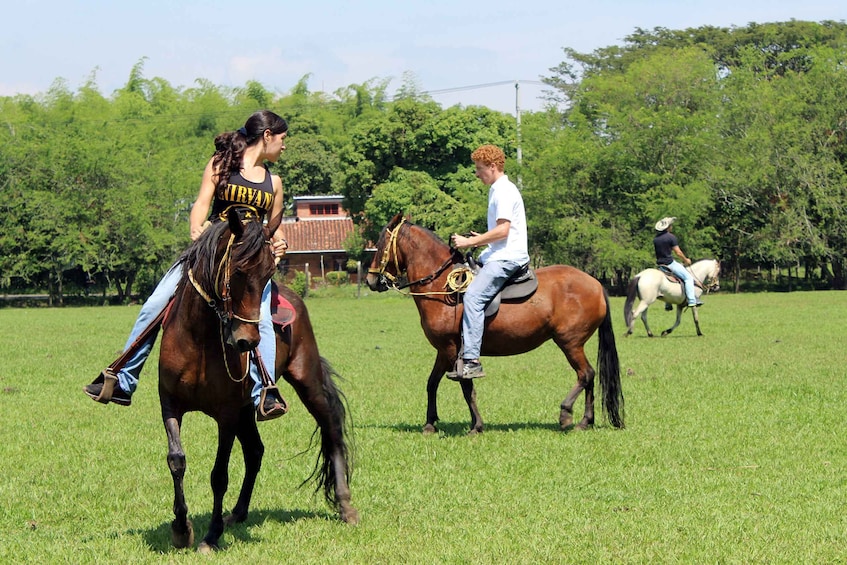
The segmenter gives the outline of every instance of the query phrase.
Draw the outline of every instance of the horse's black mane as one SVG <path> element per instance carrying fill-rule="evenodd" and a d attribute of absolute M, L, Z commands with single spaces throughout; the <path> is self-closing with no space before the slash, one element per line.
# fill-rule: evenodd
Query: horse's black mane
<path fill-rule="evenodd" d="M 218 254 L 229 239 L 230 231 L 228 221 L 218 221 L 213 223 L 182 253 L 177 262 L 181 264 L 184 272 L 191 268 L 196 280 L 212 283 L 211 278 L 216 271 L 216 262 L 220 260 Z M 247 265 L 261 250 L 266 241 L 262 225 L 259 221 L 248 221 L 243 226 L 244 231 L 241 237 L 234 244 L 232 250 L 232 269 L 244 269 Z"/>

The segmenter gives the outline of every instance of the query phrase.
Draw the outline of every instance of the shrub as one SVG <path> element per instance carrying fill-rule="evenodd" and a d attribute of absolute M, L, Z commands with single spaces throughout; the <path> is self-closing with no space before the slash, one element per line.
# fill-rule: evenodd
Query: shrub
<path fill-rule="evenodd" d="M 340 286 L 347 283 L 349 279 L 349 274 L 344 271 L 334 271 L 326 273 L 326 280 L 327 284 L 334 286 Z"/>
<path fill-rule="evenodd" d="M 287 282 L 287 286 L 293 291 L 303 298 L 307 297 L 308 291 L 307 276 L 305 272 L 297 271 L 291 279 Z"/>

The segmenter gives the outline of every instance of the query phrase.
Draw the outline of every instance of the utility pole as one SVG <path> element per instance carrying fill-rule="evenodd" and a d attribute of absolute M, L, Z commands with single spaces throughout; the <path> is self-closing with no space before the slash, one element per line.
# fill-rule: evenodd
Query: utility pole
<path fill-rule="evenodd" d="M 522 190 L 522 179 L 521 175 L 522 161 L 521 134 L 521 121 L 520 98 L 519 80 L 515 80 L 516 102 L 515 101 L 516 113 L 516 131 L 517 153 L 518 172 L 517 179 L 517 187 Z"/>

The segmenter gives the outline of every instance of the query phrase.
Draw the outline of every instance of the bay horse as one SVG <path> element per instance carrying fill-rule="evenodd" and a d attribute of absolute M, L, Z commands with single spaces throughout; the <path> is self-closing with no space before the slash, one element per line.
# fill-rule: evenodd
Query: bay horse
<path fill-rule="evenodd" d="M 539 286 L 533 296 L 520 300 L 503 300 L 496 315 L 486 320 L 481 353 L 488 356 L 506 356 L 528 352 L 552 339 L 565 355 L 577 376 L 577 382 L 560 405 L 559 425 L 563 431 L 573 426 L 573 406 L 580 393 L 586 394 L 584 414 L 576 429 L 586 429 L 594 425 L 594 369 L 586 357 L 583 346 L 599 328 L 598 366 L 604 412 L 613 427 L 624 428 L 623 405 L 619 363 L 612 326 L 608 296 L 599 281 L 574 267 L 555 265 L 535 270 Z M 367 276 L 368 285 L 372 290 L 382 292 L 392 287 L 399 290 L 398 278 L 405 275 L 409 282 L 401 286 L 411 289 L 425 335 L 437 353 L 427 384 L 427 407 L 424 433 L 436 433 L 437 411 L 437 390 L 444 375 L 455 365 L 461 346 L 461 322 L 463 309 L 458 292 L 452 289 L 449 282 L 454 267 L 464 265 L 465 258 L 431 231 L 396 214 L 382 231 Z M 470 435 L 483 432 L 483 422 L 477 406 L 473 379 L 460 380 L 464 398 L 470 411 Z"/>
<path fill-rule="evenodd" d="M 174 519 L 171 524 L 172 544 L 179 548 L 193 546 L 194 536 L 183 489 L 187 460 L 179 437 L 184 414 L 198 410 L 216 420 L 218 431 L 217 454 L 211 474 L 213 508 L 209 530 L 197 550 L 206 553 L 216 548 L 225 526 L 245 521 L 264 451 L 250 394 L 253 383 L 249 375 L 250 353 L 259 342 L 258 325 L 262 292 L 276 269 L 268 241 L 282 218 L 274 218 L 264 228 L 258 219 L 247 219 L 231 210 L 226 220 L 212 224 L 179 258 L 184 272 L 163 325 L 159 364 L 159 397 L 168 443 L 167 459 L 174 485 Z M 317 484 L 316 490 L 323 488 L 325 499 L 339 510 L 341 521 L 357 523 L 359 513 L 351 506 L 348 479 L 351 472 L 347 439 L 347 418 L 344 397 L 333 381 L 334 371 L 320 354 L 305 305 L 297 294 L 280 285 L 279 291 L 295 309 L 293 322 L 282 329 L 275 325 L 276 345 L 276 373 L 290 383 L 316 422 L 316 432 L 320 430 L 320 453 L 311 477 Z M 235 438 L 241 443 L 245 472 L 238 499 L 230 515 L 223 517 L 223 499 L 228 487 L 228 465 Z"/>
<path fill-rule="evenodd" d="M 624 309 L 624 316 L 627 327 L 626 337 L 633 333 L 635 320 L 640 316 L 649 337 L 653 337 L 647 321 L 647 308 L 657 300 L 661 300 L 668 305 L 676 305 L 676 320 L 672 327 L 662 332 L 662 337 L 666 336 L 679 326 L 683 310 L 688 305 L 682 283 L 669 280 L 668 275 L 656 268 L 648 268 L 638 273 L 629 283 Z M 693 263 L 688 269 L 695 279 L 695 295 L 699 298 L 703 293 L 719 290 L 720 261 L 713 259 L 704 259 Z M 702 336 L 699 324 L 699 313 L 697 307 L 691 307 L 697 335 Z M 640 301 L 634 311 L 633 304 L 637 296 Z"/>

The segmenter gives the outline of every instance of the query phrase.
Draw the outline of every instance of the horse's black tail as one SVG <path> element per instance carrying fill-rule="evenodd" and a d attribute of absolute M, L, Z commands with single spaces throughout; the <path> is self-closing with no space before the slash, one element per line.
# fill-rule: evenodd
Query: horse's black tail
<path fill-rule="evenodd" d="M 637 295 L 637 292 L 639 277 L 637 276 L 630 280 L 627 290 L 627 296 L 624 307 L 625 323 L 628 329 L 632 322 L 632 318 L 633 304 Z"/>
<path fill-rule="evenodd" d="M 617 428 L 624 428 L 624 399 L 621 385 L 620 372 L 620 365 L 612 327 L 611 312 L 608 294 L 604 291 L 604 296 L 607 310 L 606 315 L 599 329 L 599 340 L 598 359 L 597 363 L 600 380 L 603 409 L 610 423 Z"/>
<path fill-rule="evenodd" d="M 340 499 L 349 499 L 350 493 L 339 493 L 336 488 L 337 484 L 336 473 L 343 473 L 349 483 L 352 476 L 352 442 L 351 433 L 352 423 L 348 414 L 346 398 L 333 379 L 340 376 L 325 358 L 320 356 L 322 392 L 329 412 L 326 421 L 315 428 L 310 444 L 314 444 L 318 433 L 320 433 L 320 450 L 313 471 L 303 484 L 313 479 L 316 483 L 315 493 L 322 490 L 325 498 L 330 505 L 336 506 Z"/>

